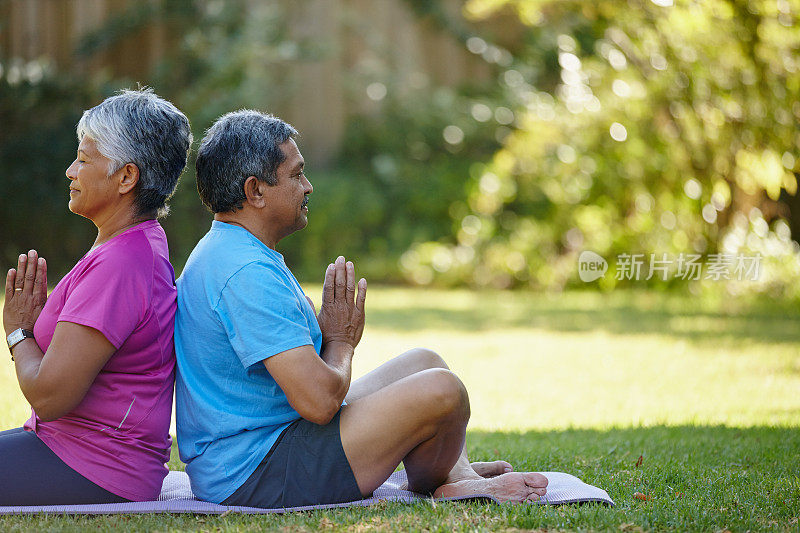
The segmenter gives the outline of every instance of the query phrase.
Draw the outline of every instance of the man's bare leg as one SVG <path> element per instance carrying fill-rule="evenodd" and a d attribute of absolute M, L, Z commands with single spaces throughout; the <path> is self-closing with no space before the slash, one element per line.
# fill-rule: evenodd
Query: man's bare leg
<path fill-rule="evenodd" d="M 362 494 L 368 495 L 385 481 L 401 461 L 405 463 L 410 489 L 425 493 L 431 493 L 448 480 L 448 476 L 458 459 L 464 444 L 466 427 L 469 417 L 469 406 L 465 388 L 458 378 L 449 371 L 437 368 L 421 371 L 390 384 L 365 397 L 358 398 L 341 409 L 340 428 L 342 445 Z"/>
<path fill-rule="evenodd" d="M 353 382 L 345 399 L 348 404 L 356 400 L 373 393 L 396 381 L 421 371 L 433 368 L 450 369 L 445 361 L 435 352 L 424 348 L 415 348 L 391 359 Z M 473 470 L 482 477 L 493 477 L 513 471 L 512 465 L 503 459 L 489 462 L 476 462 L 470 463 Z"/>
<path fill-rule="evenodd" d="M 437 393 L 430 388 L 431 375 L 426 369 L 446 369 L 447 365 L 435 352 L 417 349 L 395 358 L 353 383 L 347 398 L 348 406 L 342 413 L 342 435 L 343 445 L 363 494 L 368 494 L 383 482 L 399 463 L 397 455 L 410 445 L 402 434 L 408 433 L 407 438 L 419 443 L 401 457 L 406 466 L 411 490 L 430 493 L 434 484 L 437 496 L 454 496 L 472 494 L 491 494 L 501 500 L 520 501 L 536 499 L 545 492 L 546 477 L 533 473 L 507 473 L 512 466 L 504 461 L 470 464 L 463 444 L 469 406 L 463 384 L 452 374 L 444 370 L 437 375 L 445 382 L 445 390 Z M 456 404 L 465 403 L 457 411 L 466 412 L 466 419 L 456 424 L 455 436 L 451 425 L 435 421 L 442 416 L 440 396 L 447 395 L 447 387 L 456 390 Z M 421 414 L 416 418 L 393 413 L 404 400 L 416 404 L 407 406 Z M 426 436 L 431 433 L 430 423 L 439 428 L 423 442 L 418 427 L 428 425 Z M 376 423 L 395 433 L 392 437 L 399 437 L 399 442 L 385 434 Z M 460 451 L 453 463 L 453 444 L 460 442 Z M 372 403 L 388 400 L 389 405 L 375 407 Z M 383 419 L 384 425 L 374 418 L 376 414 Z M 484 480 L 480 474 L 496 477 Z M 359 401 L 368 397 L 370 403 Z M 442 476 L 446 465 L 448 469 L 446 475 Z"/>

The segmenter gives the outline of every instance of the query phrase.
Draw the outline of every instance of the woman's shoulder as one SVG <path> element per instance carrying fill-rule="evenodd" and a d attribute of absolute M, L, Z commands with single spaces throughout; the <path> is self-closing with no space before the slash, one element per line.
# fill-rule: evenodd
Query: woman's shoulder
<path fill-rule="evenodd" d="M 152 276 L 153 269 L 164 262 L 169 262 L 167 241 L 163 229 L 158 223 L 135 231 L 128 231 L 112 239 L 86 255 L 81 261 L 85 270 L 98 270 L 116 272 L 140 273 L 146 276 Z"/>
<path fill-rule="evenodd" d="M 160 224 L 154 221 L 149 221 L 155 224 L 143 223 L 141 228 L 136 226 L 115 237 L 98 248 L 92 254 L 94 259 L 104 261 L 130 261 L 151 259 L 168 253 L 166 236 Z"/>

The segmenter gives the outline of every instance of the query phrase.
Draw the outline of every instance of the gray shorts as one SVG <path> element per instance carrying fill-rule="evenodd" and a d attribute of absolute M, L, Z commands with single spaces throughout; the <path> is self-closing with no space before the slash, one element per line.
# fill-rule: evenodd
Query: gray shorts
<path fill-rule="evenodd" d="M 294 422 L 282 432 L 278 439 L 251 476 L 228 498 L 221 504 L 266 508 L 285 508 L 321 504 L 338 503 L 361 500 L 362 496 L 342 446 L 339 428 L 341 409 L 327 425 L 321 426 L 303 419 Z"/>

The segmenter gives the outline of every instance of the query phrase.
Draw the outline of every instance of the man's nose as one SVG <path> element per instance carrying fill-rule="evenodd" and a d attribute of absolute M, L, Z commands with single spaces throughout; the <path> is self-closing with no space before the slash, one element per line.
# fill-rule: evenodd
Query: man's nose
<path fill-rule="evenodd" d="M 305 183 L 304 194 L 308 195 L 313 193 L 313 187 L 310 181 L 306 176 L 305 179 Z"/>

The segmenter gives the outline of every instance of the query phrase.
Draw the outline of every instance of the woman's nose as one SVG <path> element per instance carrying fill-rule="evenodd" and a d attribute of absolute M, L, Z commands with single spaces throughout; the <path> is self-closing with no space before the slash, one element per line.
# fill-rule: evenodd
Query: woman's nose
<path fill-rule="evenodd" d="M 76 178 L 76 174 L 75 169 L 77 161 L 78 160 L 74 161 L 73 161 L 71 165 L 67 168 L 65 173 L 67 177 L 71 180 L 75 180 Z"/>

